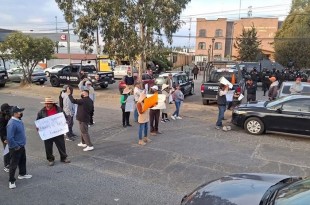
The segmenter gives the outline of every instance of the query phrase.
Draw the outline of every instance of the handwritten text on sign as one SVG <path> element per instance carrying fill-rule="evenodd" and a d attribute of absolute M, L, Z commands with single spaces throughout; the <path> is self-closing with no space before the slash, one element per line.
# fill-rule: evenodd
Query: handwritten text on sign
<path fill-rule="evenodd" d="M 63 113 L 59 113 L 54 115 L 40 119 L 36 121 L 35 122 L 36 127 L 38 128 L 39 134 L 42 140 L 46 140 L 60 135 L 64 134 L 68 132 L 68 125 L 67 125 L 65 117 Z"/>

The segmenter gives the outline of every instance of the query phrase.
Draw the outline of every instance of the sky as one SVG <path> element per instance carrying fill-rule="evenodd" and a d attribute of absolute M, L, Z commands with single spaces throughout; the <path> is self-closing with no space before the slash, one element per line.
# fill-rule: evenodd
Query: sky
<path fill-rule="evenodd" d="M 240 17 L 247 17 L 248 7 L 252 5 L 252 17 L 277 17 L 281 20 L 284 20 L 290 9 L 291 0 L 191 0 L 187 7 L 181 14 L 181 19 L 184 23 L 173 39 L 173 46 L 194 46 L 195 42 L 196 22 L 196 18 L 204 18 L 209 19 L 226 18 L 229 20 L 235 20 L 239 18 L 239 10 L 240 12 Z M 9 29 L 14 29 L 26 32 L 56 32 L 56 21 L 58 32 L 64 29 L 67 29 L 67 25 L 60 10 L 54 0 L 1 0 L 0 7 L 0 28 Z M 189 40 L 189 33 L 193 37 Z"/>

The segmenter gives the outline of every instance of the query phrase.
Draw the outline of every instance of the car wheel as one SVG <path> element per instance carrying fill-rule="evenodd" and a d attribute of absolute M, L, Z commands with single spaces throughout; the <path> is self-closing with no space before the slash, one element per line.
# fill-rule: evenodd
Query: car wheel
<path fill-rule="evenodd" d="M 1 84 L 0 83 L 0 87 L 5 87 L 5 83 Z"/>
<path fill-rule="evenodd" d="M 59 81 L 56 77 L 54 77 L 50 79 L 50 82 L 53 87 L 59 87 L 60 86 L 60 82 Z"/>
<path fill-rule="evenodd" d="M 47 70 L 45 73 L 48 78 L 50 75 L 50 74 Z"/>
<path fill-rule="evenodd" d="M 247 132 L 251 134 L 258 135 L 262 134 L 265 130 L 264 124 L 259 118 L 255 117 L 251 117 L 247 119 L 244 124 L 244 128 Z"/>
<path fill-rule="evenodd" d="M 203 105 L 209 105 L 209 100 L 203 100 Z"/>
<path fill-rule="evenodd" d="M 100 87 L 103 88 L 107 88 L 109 86 L 105 84 L 100 84 Z"/>

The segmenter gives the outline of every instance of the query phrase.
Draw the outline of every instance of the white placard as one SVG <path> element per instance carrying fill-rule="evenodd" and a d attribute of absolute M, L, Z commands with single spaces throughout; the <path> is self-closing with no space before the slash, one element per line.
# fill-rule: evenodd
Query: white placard
<path fill-rule="evenodd" d="M 228 91 L 226 95 L 226 99 L 228 102 L 232 102 L 233 100 L 234 92 L 236 91 L 233 90 L 229 90 L 231 91 Z"/>
<path fill-rule="evenodd" d="M 162 94 L 158 94 L 158 104 L 150 109 L 156 110 L 154 109 L 166 109 L 166 105 L 165 101 L 166 99 L 166 95 Z M 147 97 L 150 97 L 154 94 L 148 94 Z"/>
<path fill-rule="evenodd" d="M 241 101 L 244 97 L 243 93 L 242 95 L 241 93 L 239 97 L 238 96 L 238 101 Z"/>
<path fill-rule="evenodd" d="M 127 97 L 125 107 L 125 112 L 133 112 L 135 108 L 135 102 L 134 95 L 131 95 Z"/>
<path fill-rule="evenodd" d="M 68 126 L 65 117 L 63 113 L 59 113 L 54 115 L 40 119 L 35 121 L 35 124 L 38 129 L 39 134 L 42 140 L 46 140 L 60 135 L 65 134 L 69 131 L 68 128 Z"/>
<path fill-rule="evenodd" d="M 7 143 L 3 151 L 3 156 L 4 156 L 9 153 L 9 147 Z"/>

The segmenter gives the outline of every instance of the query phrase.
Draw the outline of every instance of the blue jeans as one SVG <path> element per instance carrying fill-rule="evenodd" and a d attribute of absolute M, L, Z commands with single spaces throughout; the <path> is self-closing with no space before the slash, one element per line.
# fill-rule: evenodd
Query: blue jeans
<path fill-rule="evenodd" d="M 135 107 L 134 114 L 134 121 L 137 122 L 138 122 L 138 112 L 137 107 Z"/>
<path fill-rule="evenodd" d="M 218 115 L 218 119 L 216 123 L 216 126 L 220 126 L 221 128 L 222 124 L 222 120 L 224 119 L 224 114 L 226 110 L 226 105 L 219 105 L 218 107 L 219 111 Z"/>
<path fill-rule="evenodd" d="M 176 110 L 175 111 L 173 114 L 173 116 L 179 116 L 179 112 L 181 104 L 181 101 L 175 101 Z"/>
<path fill-rule="evenodd" d="M 144 123 L 139 123 L 139 140 L 142 140 L 143 137 L 147 137 L 148 135 L 148 122 Z M 142 133 L 144 129 L 144 136 L 142 136 Z"/>

